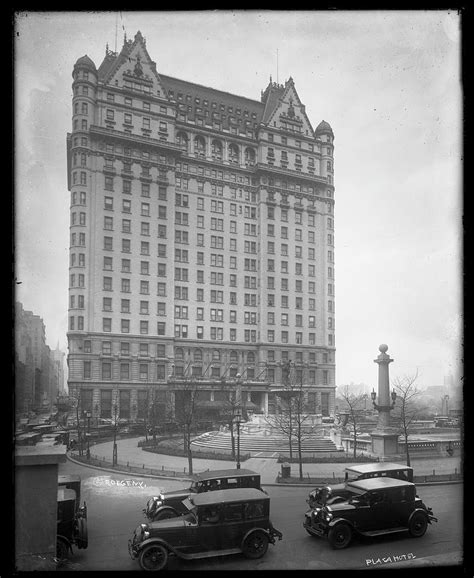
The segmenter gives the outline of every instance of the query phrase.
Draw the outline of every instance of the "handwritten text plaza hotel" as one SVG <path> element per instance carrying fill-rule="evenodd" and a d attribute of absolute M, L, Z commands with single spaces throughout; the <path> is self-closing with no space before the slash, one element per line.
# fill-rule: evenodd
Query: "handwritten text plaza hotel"
<path fill-rule="evenodd" d="M 160 74 L 147 52 L 145 40 L 139 31 L 118 53 L 108 50 L 98 69 L 88 55 L 79 58 L 73 68 L 72 133 L 67 135 L 68 185 L 70 192 L 70 243 L 68 325 L 69 390 L 95 418 L 111 418 L 112 406 L 118 407 L 120 417 L 133 420 L 143 417 L 152 390 L 165 417 L 193 385 L 199 384 L 198 403 L 212 412 L 232 394 L 239 379 L 246 407 L 257 413 L 275 413 L 275 390 L 283 386 L 283 365 L 291 359 L 291 384 L 304 384 L 311 413 L 334 415 L 335 385 L 335 339 L 333 131 L 323 120 L 314 131 L 291 77 L 283 85 L 270 81 L 258 101 Z"/>

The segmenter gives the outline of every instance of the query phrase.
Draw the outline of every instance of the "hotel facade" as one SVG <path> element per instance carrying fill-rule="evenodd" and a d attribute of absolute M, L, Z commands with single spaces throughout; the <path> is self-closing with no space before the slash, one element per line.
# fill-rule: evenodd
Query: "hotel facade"
<path fill-rule="evenodd" d="M 192 387 L 199 389 L 198 404 L 212 411 L 227 403 L 239 386 L 246 409 L 266 415 L 277 411 L 277 391 L 296 384 L 304 388 L 310 413 L 334 416 L 335 388 L 335 338 L 333 130 L 324 120 L 313 129 L 291 77 L 283 85 L 270 81 L 258 101 L 160 74 L 147 52 L 145 40 L 139 31 L 131 41 L 126 39 L 119 54 L 108 49 L 98 69 L 88 55 L 78 59 L 73 69 L 72 132 L 67 135 L 68 187 L 70 194 L 70 236 L 68 338 L 69 391 L 94 418 L 144 419 L 152 398 L 164 419 L 171 419 L 176 408 Z"/>

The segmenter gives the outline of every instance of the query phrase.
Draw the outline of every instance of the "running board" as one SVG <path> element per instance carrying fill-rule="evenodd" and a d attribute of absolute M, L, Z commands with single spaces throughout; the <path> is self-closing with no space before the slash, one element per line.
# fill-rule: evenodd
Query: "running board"
<path fill-rule="evenodd" d="M 229 555 L 241 553 L 243 551 L 239 548 L 233 548 L 229 549 L 217 550 L 212 551 L 195 553 L 187 554 L 180 552 L 174 552 L 180 558 L 188 560 L 196 559 L 200 559 L 212 557 Z"/>
<path fill-rule="evenodd" d="M 397 528 L 393 528 L 385 530 L 365 531 L 364 532 L 360 531 L 358 532 L 361 534 L 365 536 L 369 536 L 371 537 L 388 534 L 403 532 L 407 531 L 409 529 L 406 527 L 395 527 Z"/>

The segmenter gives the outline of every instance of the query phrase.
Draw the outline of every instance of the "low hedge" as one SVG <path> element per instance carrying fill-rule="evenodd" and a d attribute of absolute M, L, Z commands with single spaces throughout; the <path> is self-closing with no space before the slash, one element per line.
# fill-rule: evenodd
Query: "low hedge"
<path fill-rule="evenodd" d="M 142 451 L 164 455 L 168 455 L 182 457 L 187 457 L 187 453 L 181 448 L 171 447 L 164 445 L 156 445 L 154 446 L 142 446 Z M 197 450 L 193 449 L 192 454 L 194 458 L 195 458 L 231 461 L 235 459 L 230 453 L 228 454 L 217 453 L 206 451 Z M 239 461 L 244 462 L 250 458 L 250 454 L 242 454 Z"/>
<path fill-rule="evenodd" d="M 362 454 L 355 457 L 352 455 L 345 454 L 338 456 L 331 455 L 329 456 L 303 456 L 301 462 L 302 463 L 355 463 L 379 461 L 379 458 Z M 300 460 L 296 457 L 291 458 L 280 454 L 276 463 L 290 463 L 299 464 Z"/>

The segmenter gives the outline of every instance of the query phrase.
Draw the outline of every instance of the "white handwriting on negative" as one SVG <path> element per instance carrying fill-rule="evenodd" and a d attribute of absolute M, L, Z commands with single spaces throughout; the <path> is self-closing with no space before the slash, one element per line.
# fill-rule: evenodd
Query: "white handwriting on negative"
<path fill-rule="evenodd" d="M 103 486 L 101 485 L 109 486 L 119 486 L 136 487 L 145 488 L 146 484 L 142 481 L 130 480 L 125 480 L 103 479 L 95 479 L 95 486 Z"/>
<path fill-rule="evenodd" d="M 392 562 L 397 562 L 402 561 L 413 560 L 417 557 L 412 553 L 406 554 L 394 555 L 372 559 L 366 559 L 366 565 L 369 566 L 373 565 L 384 564 Z"/>

